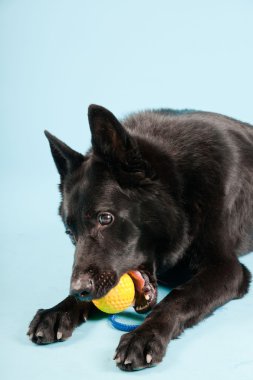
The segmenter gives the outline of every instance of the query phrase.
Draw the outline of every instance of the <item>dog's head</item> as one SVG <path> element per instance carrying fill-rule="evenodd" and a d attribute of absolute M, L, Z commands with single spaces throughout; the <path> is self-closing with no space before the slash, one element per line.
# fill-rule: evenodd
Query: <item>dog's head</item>
<path fill-rule="evenodd" d="M 127 272 L 132 276 L 136 287 L 136 311 L 144 312 L 156 302 L 156 283 L 155 276 L 157 249 L 173 243 L 166 231 L 169 227 L 172 234 L 177 224 L 177 214 L 173 207 L 165 213 L 165 203 L 173 205 L 173 200 L 169 198 L 163 199 L 163 192 L 159 190 L 158 182 L 153 170 L 148 162 L 143 157 L 138 141 L 132 137 L 112 113 L 102 107 L 91 105 L 88 114 L 92 138 L 92 149 L 85 155 L 78 153 L 45 130 L 45 133 L 49 141 L 53 157 L 61 178 L 60 189 L 62 196 L 62 200 L 59 211 L 67 232 L 76 248 L 75 252 L 70 292 L 85 300 L 101 297 L 117 284 L 121 275 Z"/>

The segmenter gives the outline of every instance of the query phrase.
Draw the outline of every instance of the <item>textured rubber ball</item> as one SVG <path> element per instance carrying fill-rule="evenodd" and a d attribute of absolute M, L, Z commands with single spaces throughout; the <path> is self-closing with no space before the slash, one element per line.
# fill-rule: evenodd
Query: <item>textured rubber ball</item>
<path fill-rule="evenodd" d="M 131 278 L 128 274 L 124 274 L 120 279 L 118 284 L 113 288 L 103 297 L 92 301 L 98 309 L 104 312 L 109 314 L 113 314 L 121 312 L 129 307 L 133 305 L 134 300 L 135 296 L 135 291 L 134 284 Z"/>

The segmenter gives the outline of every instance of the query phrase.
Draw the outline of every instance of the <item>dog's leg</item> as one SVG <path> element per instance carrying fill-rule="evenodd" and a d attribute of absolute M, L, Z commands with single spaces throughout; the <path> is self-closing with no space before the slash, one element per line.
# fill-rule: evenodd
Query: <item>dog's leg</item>
<path fill-rule="evenodd" d="M 71 336 L 75 327 L 87 320 L 88 314 L 92 306 L 91 302 L 78 301 L 74 296 L 69 296 L 51 309 L 39 309 L 30 324 L 27 334 L 34 343 L 43 344 L 64 340 Z"/>
<path fill-rule="evenodd" d="M 183 285 L 173 289 L 153 310 L 141 326 L 132 332 L 123 335 L 116 350 L 115 357 L 116 363 L 121 369 L 130 371 L 147 367 L 157 364 L 161 361 L 165 353 L 168 342 L 172 339 L 177 337 L 184 329 L 197 323 L 219 306 L 234 298 L 242 297 L 248 290 L 250 279 L 250 272 L 235 258 L 229 258 L 214 261 L 202 267 L 193 278 Z"/>

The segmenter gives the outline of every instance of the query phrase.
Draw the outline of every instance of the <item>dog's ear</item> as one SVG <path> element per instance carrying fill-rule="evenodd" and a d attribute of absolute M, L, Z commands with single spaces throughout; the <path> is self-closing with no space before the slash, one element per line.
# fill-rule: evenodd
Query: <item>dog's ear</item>
<path fill-rule="evenodd" d="M 103 107 L 95 105 L 90 105 L 88 111 L 88 115 L 89 121 L 92 137 L 92 143 L 93 149 L 96 154 L 109 161 L 119 161 L 126 164 L 128 156 L 130 151 L 136 150 L 137 147 L 134 141 L 129 135 L 115 116 L 108 110 Z"/>
<path fill-rule="evenodd" d="M 52 155 L 62 181 L 67 174 L 74 170 L 80 166 L 84 160 L 84 156 L 81 154 L 73 150 L 60 140 L 47 131 L 45 130 L 44 132 L 49 142 Z"/>
<path fill-rule="evenodd" d="M 101 157 L 107 164 L 115 174 L 120 184 L 128 186 L 132 184 L 134 185 L 142 183 L 146 183 L 149 178 L 154 178 L 154 174 L 147 162 L 143 159 L 139 150 L 137 142 L 129 134 L 115 116 L 108 110 L 103 107 L 96 105 L 90 105 L 88 111 L 88 115 L 92 138 L 92 145 L 94 153 Z"/>
<path fill-rule="evenodd" d="M 88 111 L 88 115 L 92 138 L 92 144 L 94 152 L 104 160 L 114 171 L 117 175 L 118 179 L 122 184 L 122 179 L 127 173 L 127 178 L 128 182 L 132 181 L 136 182 L 144 179 L 147 175 L 147 171 L 148 167 L 146 162 L 142 158 L 136 141 L 129 134 L 115 116 L 108 110 L 103 107 L 95 105 L 90 105 Z"/>

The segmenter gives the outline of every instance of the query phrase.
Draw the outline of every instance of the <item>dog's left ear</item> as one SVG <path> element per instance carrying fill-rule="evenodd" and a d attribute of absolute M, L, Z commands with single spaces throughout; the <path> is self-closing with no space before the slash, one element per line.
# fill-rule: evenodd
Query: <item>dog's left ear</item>
<path fill-rule="evenodd" d="M 132 173 L 132 176 L 139 177 L 139 179 L 146 177 L 147 173 L 147 163 L 142 158 L 136 141 L 129 134 L 115 116 L 108 110 L 103 107 L 96 105 L 90 105 L 88 111 L 88 115 L 92 138 L 92 144 L 94 152 L 104 160 L 109 165 L 114 169 L 119 168 L 129 174 Z M 120 174 L 118 170 L 118 175 Z"/>

